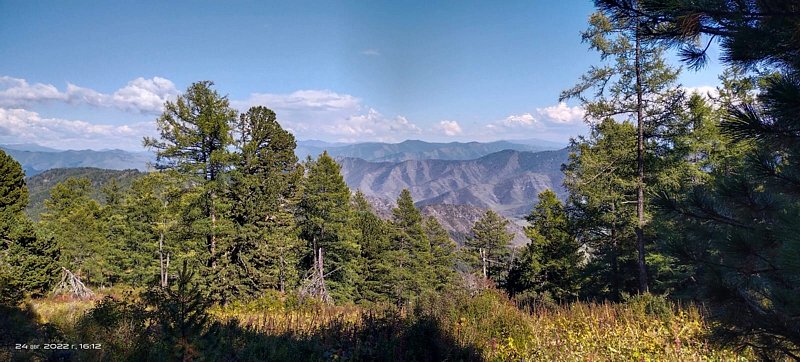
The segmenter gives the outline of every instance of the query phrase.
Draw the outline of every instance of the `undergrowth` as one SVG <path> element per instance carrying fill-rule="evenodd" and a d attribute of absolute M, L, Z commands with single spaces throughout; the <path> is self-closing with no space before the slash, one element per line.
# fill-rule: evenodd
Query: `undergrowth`
<path fill-rule="evenodd" d="M 752 359 L 750 352 L 728 350 L 709 342 L 710 327 L 699 307 L 678 306 L 661 297 L 647 295 L 629 298 L 623 303 L 574 303 L 569 305 L 520 308 L 500 292 L 489 289 L 473 295 L 460 290 L 422 297 L 413 307 L 401 308 L 385 305 L 366 307 L 354 305 L 333 306 L 300 300 L 290 295 L 271 293 L 253 301 L 192 311 L 190 290 L 179 303 L 176 295 L 109 297 L 95 301 L 37 300 L 27 302 L 16 319 L 6 317 L 2 322 L 28 326 L 26 332 L 13 337 L 43 340 L 42 336 L 67 343 L 101 343 L 101 350 L 37 351 L 12 351 L 8 357 L 20 360 L 152 360 L 275 361 L 334 360 L 469 361 L 478 360 L 501 361 L 735 361 Z M 21 323 L 26 317 L 34 321 Z"/>

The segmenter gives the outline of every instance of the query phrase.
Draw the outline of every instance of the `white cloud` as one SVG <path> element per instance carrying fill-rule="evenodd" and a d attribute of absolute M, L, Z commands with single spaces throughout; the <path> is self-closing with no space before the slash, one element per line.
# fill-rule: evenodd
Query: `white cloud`
<path fill-rule="evenodd" d="M 35 143 L 51 147 L 63 149 L 94 149 L 107 148 L 140 149 L 143 136 L 151 136 L 155 134 L 155 126 L 153 121 L 134 123 L 127 125 L 94 124 L 79 120 L 70 120 L 42 117 L 39 113 L 17 108 L 8 109 L 0 107 L 0 143 Z"/>
<path fill-rule="evenodd" d="M 535 112 L 512 115 L 502 119 L 491 122 L 483 127 L 482 132 L 474 135 L 476 139 L 486 140 L 499 139 L 541 138 L 556 141 L 566 141 L 571 137 L 586 132 L 586 126 L 583 121 L 584 111 L 580 106 L 571 107 L 562 102 L 558 104 L 542 108 L 536 108 Z"/>
<path fill-rule="evenodd" d="M 30 84 L 24 79 L 2 76 L 0 79 L 0 106 L 8 106 L 19 105 L 34 102 L 53 100 L 66 100 L 66 94 L 62 93 L 53 85 L 38 83 Z"/>
<path fill-rule="evenodd" d="M 105 94 L 89 88 L 82 87 L 69 83 L 63 92 L 53 85 L 40 83 L 30 84 L 24 79 L 2 76 L 0 80 L 0 106 L 9 107 L 21 107 L 36 103 L 60 101 L 75 104 L 84 104 L 97 107 L 108 107 L 130 112 L 147 113 L 160 113 L 166 101 L 175 97 L 178 93 L 174 83 L 167 79 L 156 77 L 149 79 L 140 77 L 130 81 L 127 85 L 110 94 Z"/>
<path fill-rule="evenodd" d="M 442 133 L 447 136 L 455 136 L 461 134 L 463 131 L 460 125 L 455 121 L 444 120 L 434 127 L 434 129 Z"/>
<path fill-rule="evenodd" d="M 361 51 L 360 54 L 367 56 L 378 56 L 380 55 L 380 51 L 377 49 L 365 49 Z"/>
<path fill-rule="evenodd" d="M 496 121 L 486 126 L 487 128 L 492 129 L 505 128 L 503 129 L 524 128 L 531 128 L 540 125 L 536 118 L 530 113 L 526 113 L 519 115 L 511 115 L 501 120 Z"/>
<path fill-rule="evenodd" d="M 694 87 L 683 87 L 688 97 L 694 93 L 698 94 L 705 97 L 716 97 L 720 94 L 717 88 L 713 86 L 698 86 Z"/>
<path fill-rule="evenodd" d="M 560 102 L 558 105 L 541 108 L 536 109 L 537 113 L 541 115 L 546 120 L 564 124 L 580 123 L 583 119 L 585 112 L 581 107 L 577 106 L 571 107 L 567 106 L 565 102 Z"/>
<path fill-rule="evenodd" d="M 252 106 L 263 105 L 275 111 L 282 126 L 291 131 L 299 138 L 323 138 L 346 142 L 363 141 L 399 141 L 422 132 L 419 127 L 403 116 L 387 117 L 376 110 L 363 104 L 360 98 L 347 94 L 342 94 L 327 90 L 301 90 L 286 94 L 255 93 L 243 101 L 231 101 L 232 105 L 242 111 Z"/>

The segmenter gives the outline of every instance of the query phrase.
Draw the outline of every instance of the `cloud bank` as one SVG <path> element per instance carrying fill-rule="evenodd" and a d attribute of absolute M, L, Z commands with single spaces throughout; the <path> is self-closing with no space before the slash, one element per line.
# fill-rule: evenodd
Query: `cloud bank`
<path fill-rule="evenodd" d="M 154 114 L 160 113 L 163 108 L 164 102 L 174 98 L 178 93 L 174 83 L 167 79 L 156 77 L 148 79 L 140 77 L 130 81 L 123 87 L 110 94 L 103 93 L 69 83 L 63 91 L 51 84 L 36 83 L 31 84 L 24 79 L 2 76 L 0 80 L 0 107 L 29 107 L 38 103 L 53 102 L 61 102 L 78 105 L 82 104 L 91 106 L 115 108 L 127 112 Z"/>

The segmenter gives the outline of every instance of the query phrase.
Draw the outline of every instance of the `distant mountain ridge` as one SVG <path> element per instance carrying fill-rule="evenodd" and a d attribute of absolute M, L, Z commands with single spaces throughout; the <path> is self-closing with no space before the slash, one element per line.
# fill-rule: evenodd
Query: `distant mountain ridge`
<path fill-rule="evenodd" d="M 145 171 L 148 163 L 154 161 L 154 156 L 148 152 L 132 152 L 120 150 L 104 150 L 100 151 L 90 150 L 57 150 L 33 144 L 21 144 L 16 145 L 0 145 L 0 148 L 20 163 L 27 177 L 34 176 L 49 169 L 64 168 L 93 167 L 97 168 L 119 170 L 133 169 Z"/>
<path fill-rule="evenodd" d="M 383 199 L 394 200 L 402 189 L 409 189 L 418 207 L 436 204 L 470 205 L 485 209 L 492 209 L 508 217 L 520 217 L 528 214 L 537 199 L 537 194 L 546 189 L 552 189 L 562 197 L 566 193 L 561 186 L 563 176 L 561 165 L 567 162 L 568 152 L 567 148 L 555 151 L 527 152 L 508 150 L 493 153 L 474 160 L 411 160 L 399 162 L 371 162 L 356 158 L 344 158 L 339 161 L 345 180 L 351 189 L 360 190 L 368 196 Z"/>
<path fill-rule="evenodd" d="M 508 141 L 480 142 L 460 142 L 438 143 L 415 140 L 408 140 L 398 143 L 369 142 L 352 144 L 330 143 L 315 140 L 307 141 L 298 141 L 296 153 L 302 160 L 308 156 L 314 158 L 326 150 L 333 158 L 359 158 L 373 162 L 396 162 L 410 160 L 440 159 L 445 160 L 467 160 L 479 158 L 489 154 L 504 150 L 529 151 L 533 152 L 559 149 L 565 146 L 554 142 L 531 139 L 517 142 Z"/>
<path fill-rule="evenodd" d="M 119 170 L 114 170 L 85 167 L 75 168 L 51 169 L 33 176 L 26 177 L 26 183 L 29 189 L 29 202 L 25 212 L 33 219 L 37 221 L 44 210 L 44 201 L 50 197 L 50 190 L 56 185 L 66 180 L 71 177 L 80 178 L 87 178 L 91 182 L 92 188 L 92 192 L 91 197 L 102 202 L 102 188 L 115 180 L 122 190 L 127 189 L 136 178 L 140 177 L 145 174 L 135 169 Z"/>
<path fill-rule="evenodd" d="M 349 144 L 343 143 L 332 143 L 316 140 L 298 141 L 295 152 L 302 161 L 308 156 L 315 158 L 325 150 L 332 156 L 338 159 L 352 157 L 374 162 L 396 162 L 410 160 L 438 159 L 443 160 L 467 160 L 476 159 L 503 150 L 530 151 L 534 152 L 538 151 L 559 149 L 564 145 L 542 140 L 531 139 L 517 141 L 469 142 L 434 143 L 416 140 L 409 140 L 398 143 L 389 143 L 373 142 Z M 0 147 L 22 164 L 27 176 L 32 176 L 47 170 L 57 168 L 90 167 L 121 170 L 128 169 L 147 170 L 148 164 L 155 162 L 155 155 L 151 152 L 135 152 L 120 150 L 59 150 L 35 144 L 7 144 Z"/>

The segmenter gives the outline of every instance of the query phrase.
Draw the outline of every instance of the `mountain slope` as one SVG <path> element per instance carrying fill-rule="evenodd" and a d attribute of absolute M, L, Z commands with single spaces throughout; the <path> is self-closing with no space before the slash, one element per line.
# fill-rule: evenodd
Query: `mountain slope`
<path fill-rule="evenodd" d="M 86 150 L 73 150 L 61 151 L 44 148 L 37 148 L 25 144 L 27 150 L 17 149 L 20 145 L 0 146 L 2 149 L 21 164 L 27 176 L 33 176 L 49 169 L 62 168 L 91 167 L 120 170 L 131 169 L 146 170 L 148 162 L 152 161 L 153 157 L 150 153 L 142 152 L 131 152 L 120 150 L 106 150 L 102 151 Z"/>
<path fill-rule="evenodd" d="M 136 178 L 140 177 L 145 174 L 134 169 L 122 170 L 113 170 L 83 167 L 82 168 L 51 169 L 31 177 L 26 178 L 26 183 L 29 189 L 29 202 L 25 212 L 34 220 L 38 220 L 40 215 L 44 210 L 44 201 L 49 198 L 51 188 L 71 177 L 79 178 L 84 177 L 90 179 L 92 186 L 92 198 L 102 202 L 102 188 L 114 179 L 123 190 L 129 187 Z"/>
<path fill-rule="evenodd" d="M 551 142 L 542 141 L 538 144 L 533 140 L 524 140 L 529 143 L 502 141 L 484 143 L 478 142 L 465 142 L 435 143 L 416 140 L 407 140 L 400 143 L 393 143 L 371 142 L 345 145 L 338 143 L 327 143 L 319 141 L 299 141 L 296 153 L 301 160 L 307 156 L 316 157 L 326 149 L 331 156 L 338 158 L 358 158 L 374 162 L 397 162 L 409 160 L 439 159 L 446 160 L 467 160 L 479 158 L 495 152 L 506 150 L 529 151 L 540 151 L 557 149 L 564 146 L 556 146 Z"/>
<path fill-rule="evenodd" d="M 549 188 L 553 189 L 561 196 L 564 192 L 560 186 L 563 178 L 560 166 L 567 161 L 568 151 L 563 149 L 558 151 L 524 152 L 508 150 L 498 152 L 473 160 L 412 160 L 400 162 L 371 162 L 354 158 L 346 158 L 339 161 L 342 166 L 342 173 L 351 189 L 360 190 L 371 197 L 394 200 L 404 187 L 410 190 L 418 206 L 437 204 L 464 204 L 497 211 L 507 216 L 516 217 L 526 215 L 531 209 L 539 192 Z"/>

